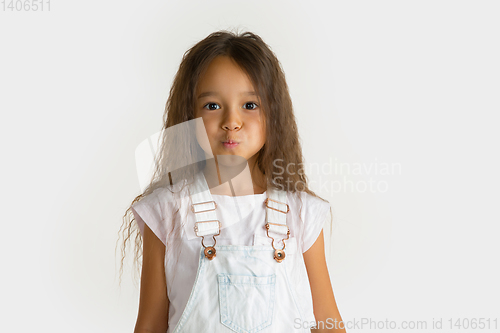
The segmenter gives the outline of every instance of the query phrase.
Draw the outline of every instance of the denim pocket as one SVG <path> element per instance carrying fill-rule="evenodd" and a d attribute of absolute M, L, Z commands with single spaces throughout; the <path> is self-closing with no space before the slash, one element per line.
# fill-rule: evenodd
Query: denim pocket
<path fill-rule="evenodd" d="M 236 332 L 243 333 L 255 333 L 271 325 L 273 316 L 276 275 L 261 276 L 222 274 L 218 274 L 219 302 L 221 323 Z"/>

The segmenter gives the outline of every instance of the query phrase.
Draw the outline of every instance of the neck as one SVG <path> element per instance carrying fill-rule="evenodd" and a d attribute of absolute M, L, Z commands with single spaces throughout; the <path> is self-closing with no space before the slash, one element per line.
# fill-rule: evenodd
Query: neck
<path fill-rule="evenodd" d="M 266 178 L 258 168 L 249 160 L 248 162 L 241 164 L 235 165 L 221 164 L 216 157 L 212 160 L 208 160 L 203 171 L 209 187 L 212 194 L 233 196 L 237 196 L 257 194 L 262 194 L 267 189 Z"/>

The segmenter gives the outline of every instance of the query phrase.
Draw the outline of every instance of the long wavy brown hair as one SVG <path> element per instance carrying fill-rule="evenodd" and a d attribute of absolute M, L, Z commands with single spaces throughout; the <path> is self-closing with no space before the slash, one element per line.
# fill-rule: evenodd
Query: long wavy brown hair
<path fill-rule="evenodd" d="M 297 194 L 298 191 L 304 191 L 325 201 L 308 188 L 307 177 L 303 171 L 303 156 L 291 100 L 283 69 L 276 56 L 265 42 L 256 34 L 249 32 L 238 33 L 225 30 L 221 30 L 210 34 L 185 52 L 171 87 L 163 118 L 161 145 L 155 156 L 155 167 L 151 181 L 144 191 L 133 200 L 123 217 L 123 223 L 119 232 L 123 241 L 121 249 L 120 285 L 127 245 L 132 239 L 135 246 L 134 266 L 136 274 L 140 270 L 142 254 L 142 237 L 131 208 L 137 202 L 157 189 L 163 187 L 177 193 L 181 191 L 172 184 L 181 184 L 181 189 L 188 183 L 183 181 L 189 179 L 194 173 L 202 170 L 205 165 L 203 162 L 194 164 L 179 162 L 179 156 L 201 156 L 204 152 L 195 140 L 179 140 L 174 136 L 169 136 L 165 129 L 195 119 L 195 94 L 198 80 L 216 56 L 230 56 L 248 75 L 261 101 L 266 123 L 266 142 L 258 154 L 255 166 L 271 181 L 268 185 Z M 188 165 L 180 170 L 177 165 Z M 172 213 L 172 219 L 179 209 Z M 174 171 L 176 180 L 172 182 Z M 286 168 L 279 167 L 283 165 L 290 166 Z M 279 177 L 271 178 L 278 173 Z M 179 155 L 179 151 L 185 152 Z M 175 160 L 171 156 L 177 156 Z"/>

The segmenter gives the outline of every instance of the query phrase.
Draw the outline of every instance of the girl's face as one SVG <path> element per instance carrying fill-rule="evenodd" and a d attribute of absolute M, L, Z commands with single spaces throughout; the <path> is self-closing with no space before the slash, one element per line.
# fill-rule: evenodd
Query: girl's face
<path fill-rule="evenodd" d="M 266 140 L 265 118 L 261 109 L 260 102 L 252 84 L 246 73 L 228 56 L 218 56 L 210 64 L 204 74 L 199 78 L 196 94 L 195 118 L 202 117 L 212 152 L 206 150 L 210 147 L 201 147 L 206 151 L 208 156 L 215 155 L 236 155 L 245 158 L 252 168 L 256 160 L 257 153 L 263 146 Z"/>

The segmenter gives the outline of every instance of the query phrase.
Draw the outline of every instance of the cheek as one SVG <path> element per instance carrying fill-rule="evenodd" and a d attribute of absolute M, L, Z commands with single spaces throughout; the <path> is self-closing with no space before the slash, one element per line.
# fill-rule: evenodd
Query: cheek
<path fill-rule="evenodd" d="M 266 133 L 265 129 L 263 129 L 261 137 L 262 144 L 263 146 L 266 142 Z"/>
<path fill-rule="evenodd" d="M 203 119 L 201 118 L 196 118 L 196 138 L 199 144 L 204 151 L 209 155 L 213 154 L 212 153 L 210 142 L 209 140 L 210 134 L 204 123 Z"/>
<path fill-rule="evenodd" d="M 252 132 L 255 134 L 256 143 L 257 141 L 259 146 L 265 145 L 264 144 L 266 140 L 266 129 L 265 124 L 259 121 L 258 121 L 254 124 Z"/>
<path fill-rule="evenodd" d="M 208 134 L 213 133 L 217 131 L 217 123 L 213 118 L 209 117 L 202 117 L 206 131 Z"/>

